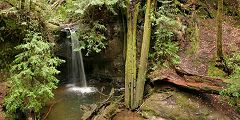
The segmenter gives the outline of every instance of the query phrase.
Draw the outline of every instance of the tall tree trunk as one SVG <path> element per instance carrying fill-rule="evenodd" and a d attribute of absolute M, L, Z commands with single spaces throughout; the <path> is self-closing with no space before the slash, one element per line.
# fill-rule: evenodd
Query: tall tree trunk
<path fill-rule="evenodd" d="M 136 92 L 136 96 L 135 103 L 133 107 L 133 108 L 137 108 L 142 102 L 143 97 L 144 87 L 146 79 L 147 66 L 148 62 L 148 56 L 150 44 L 151 28 L 151 18 L 150 20 L 151 12 L 151 0 L 147 0 L 145 16 L 144 27 L 143 38 L 141 50 L 140 64 L 139 67 L 137 81 Z"/>
<path fill-rule="evenodd" d="M 139 3 L 137 3 L 137 0 L 130 0 L 132 1 L 128 1 L 127 6 L 127 28 L 128 26 L 127 33 L 127 45 L 125 69 L 125 103 L 126 107 L 131 108 L 133 107 L 135 93 L 134 95 L 135 88 L 136 76 L 136 35 L 137 23 L 137 19 L 139 8 Z"/>
<path fill-rule="evenodd" d="M 218 4 L 217 19 L 217 55 L 218 59 L 222 62 L 224 60 L 222 46 L 222 20 L 223 6 L 223 0 L 218 0 Z"/>

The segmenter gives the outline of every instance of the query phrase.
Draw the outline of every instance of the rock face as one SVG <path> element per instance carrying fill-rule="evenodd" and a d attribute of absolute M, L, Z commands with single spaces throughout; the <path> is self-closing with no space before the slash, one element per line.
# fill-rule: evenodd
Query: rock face
<path fill-rule="evenodd" d="M 163 91 L 159 93 L 154 93 L 148 98 L 147 98 L 143 104 L 140 109 L 143 116 L 149 119 L 154 120 L 164 119 L 169 120 L 167 119 L 176 120 L 229 120 L 231 119 L 227 116 L 217 111 L 212 107 L 206 103 L 204 102 L 198 97 L 190 94 L 177 91 L 169 91 L 163 92 Z"/>

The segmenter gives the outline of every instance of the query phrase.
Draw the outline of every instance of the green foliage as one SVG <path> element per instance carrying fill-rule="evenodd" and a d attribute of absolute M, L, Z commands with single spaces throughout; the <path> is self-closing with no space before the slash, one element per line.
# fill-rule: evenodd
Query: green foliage
<path fill-rule="evenodd" d="M 9 80 L 11 87 L 10 91 L 8 95 L 5 99 L 4 104 L 9 115 L 13 115 L 17 108 L 26 113 L 30 111 L 39 112 L 42 107 L 49 99 L 53 97 L 52 89 L 55 89 L 58 82 L 54 75 L 58 74 L 59 72 L 55 67 L 64 61 L 52 56 L 51 51 L 52 44 L 50 44 L 44 41 L 40 33 L 36 33 L 29 31 L 24 40 L 27 43 L 16 46 L 16 50 L 22 51 L 16 56 L 11 69 L 11 76 Z"/>
<path fill-rule="evenodd" d="M 78 34 L 79 34 L 80 44 L 80 49 L 86 49 L 86 56 L 87 56 L 93 52 L 98 53 L 102 51 L 102 49 L 106 48 L 106 44 L 107 44 L 106 38 L 104 34 L 106 31 L 107 30 L 105 26 L 101 24 L 97 23 L 99 22 L 94 22 L 93 25 L 93 27 L 86 26 L 86 27 L 81 26 L 79 31 Z M 82 28 L 84 28 L 84 29 L 80 29 Z"/>
<path fill-rule="evenodd" d="M 238 52 L 235 53 L 231 56 L 233 57 L 226 58 L 227 67 L 233 70 L 232 75 L 231 73 L 230 77 L 228 81 L 225 81 L 229 83 L 228 87 L 224 90 L 219 93 L 224 96 L 229 102 L 229 104 L 234 105 L 232 106 L 237 106 L 239 111 L 240 109 L 240 53 Z"/>
<path fill-rule="evenodd" d="M 65 4 L 60 6 L 59 7 L 55 12 L 50 12 L 54 14 L 55 15 L 48 15 L 48 21 L 61 23 L 66 22 L 77 23 L 78 27 L 78 33 L 80 44 L 79 48 L 76 50 L 85 49 L 86 53 L 87 56 L 91 54 L 92 53 L 98 53 L 102 51 L 102 49 L 106 48 L 107 43 L 106 36 L 107 30 L 106 25 L 108 24 L 106 20 L 107 20 L 109 15 L 105 13 L 110 13 L 114 15 L 116 15 L 115 9 L 118 7 L 124 7 L 124 2 L 120 0 L 71 0 L 67 0 Z"/>
<path fill-rule="evenodd" d="M 190 43 L 190 47 L 191 48 L 187 49 L 187 54 L 191 55 L 195 55 L 197 51 L 198 50 L 200 45 L 199 44 L 200 39 L 199 32 L 200 32 L 198 27 L 197 24 L 197 22 L 196 24 L 193 20 L 192 22 L 187 29 L 186 33 L 187 35 L 187 39 L 188 39 Z"/>
<path fill-rule="evenodd" d="M 82 15 L 87 14 L 85 13 L 89 11 L 87 10 L 93 6 L 98 6 L 99 8 L 105 5 L 106 6 L 108 10 L 112 11 L 114 14 L 115 12 L 113 8 L 113 6 L 117 4 L 117 3 L 121 1 L 117 0 L 84 0 L 78 1 L 78 0 L 76 1 L 72 0 L 71 3 L 72 1 L 71 5 L 72 3 L 74 7 L 70 8 L 69 11 L 71 11 L 75 13 L 75 14 Z"/>
<path fill-rule="evenodd" d="M 74 16 L 80 16 L 74 18 L 78 18 L 81 20 L 78 34 L 79 34 L 80 45 L 80 49 L 84 49 L 88 52 L 86 52 L 86 56 L 87 56 L 92 53 L 98 53 L 102 51 L 102 49 L 105 49 L 107 44 L 106 35 L 107 29 L 103 19 L 105 19 L 104 13 L 99 19 L 99 15 L 94 14 L 99 12 L 99 10 L 104 11 L 109 11 L 114 14 L 116 14 L 114 7 L 115 6 L 119 3 L 120 3 L 119 0 L 107 0 L 109 1 L 103 0 L 82 0 L 80 1 L 71 1 L 71 3 L 74 6 L 67 10 Z M 103 17 L 102 21 L 101 19 Z"/>
<path fill-rule="evenodd" d="M 103 6 L 107 8 L 107 10 L 111 11 L 112 13 L 116 14 L 115 9 L 114 11 L 114 6 L 118 5 L 118 6 L 122 7 L 126 6 L 123 4 L 125 3 L 120 0 L 67 0 L 65 4 L 60 6 L 59 6 L 57 10 L 52 10 L 50 9 L 51 12 L 48 13 L 52 13 L 47 15 L 48 21 L 60 22 L 78 21 L 84 18 L 95 17 L 97 16 L 94 16 L 87 14 L 95 9 L 93 8 L 96 7 L 99 12 L 100 9 L 101 11 Z"/>
<path fill-rule="evenodd" d="M 153 63 L 157 63 L 159 65 L 165 65 L 163 64 L 167 62 L 166 61 L 170 62 L 172 64 L 178 64 L 180 60 L 180 58 L 177 53 L 179 48 L 177 43 L 173 41 L 174 37 L 174 30 L 177 29 L 181 29 L 182 25 L 176 20 L 175 16 L 179 11 L 176 7 L 173 1 L 159 0 L 163 5 L 157 9 L 156 13 L 152 15 L 153 25 L 156 29 L 152 38 L 155 39 L 153 47 L 153 50 L 150 55 L 149 54 L 150 59 L 154 61 Z M 152 69 L 155 69 L 157 65 L 155 64 Z"/>
<path fill-rule="evenodd" d="M 0 42 L 1 43 L 0 48 L 1 48 L 0 55 L 0 70 L 7 71 L 8 71 L 10 65 L 12 60 L 13 60 L 14 56 L 14 52 L 16 51 L 13 50 L 13 46 L 14 47 L 12 43 L 6 42 Z"/>
<path fill-rule="evenodd" d="M 173 33 L 165 29 L 159 29 L 159 30 L 155 32 L 156 40 L 153 47 L 154 51 L 151 55 L 150 53 L 150 58 L 152 58 L 160 65 L 164 64 L 165 61 L 168 61 L 174 64 L 178 64 L 180 59 L 178 55 L 177 56 L 178 49 L 178 45 L 176 43 L 172 42 L 173 37 Z"/>

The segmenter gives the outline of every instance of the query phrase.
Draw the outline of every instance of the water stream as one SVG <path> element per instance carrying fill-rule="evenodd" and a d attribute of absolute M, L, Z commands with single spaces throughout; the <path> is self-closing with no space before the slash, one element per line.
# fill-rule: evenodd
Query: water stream
<path fill-rule="evenodd" d="M 86 87 L 87 87 L 87 85 L 85 73 L 83 59 L 82 55 L 81 50 L 75 50 L 80 47 L 78 37 L 75 30 L 71 29 L 69 29 L 71 39 L 71 43 L 69 47 L 68 53 L 71 57 L 68 60 L 68 80 L 72 82 L 71 83 L 75 85 L 78 84 L 80 84 L 77 86 Z"/>

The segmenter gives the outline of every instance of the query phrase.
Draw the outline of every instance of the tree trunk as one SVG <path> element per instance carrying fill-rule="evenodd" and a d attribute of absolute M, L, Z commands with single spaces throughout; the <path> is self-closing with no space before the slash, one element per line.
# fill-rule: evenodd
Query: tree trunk
<path fill-rule="evenodd" d="M 218 59 L 222 62 L 224 58 L 223 56 L 222 43 L 222 20 L 223 6 L 223 0 L 218 0 L 218 4 L 217 19 L 217 55 Z"/>
<path fill-rule="evenodd" d="M 150 20 L 151 12 L 151 0 L 147 0 L 145 16 L 144 29 L 142 45 L 141 52 L 140 63 L 138 73 L 136 89 L 136 98 L 135 103 L 133 107 L 133 108 L 137 108 L 142 102 L 143 96 L 144 88 L 146 77 L 147 68 L 148 58 L 149 49 L 150 45 L 151 27 L 151 18 Z"/>
<path fill-rule="evenodd" d="M 132 108 L 133 106 L 134 100 L 134 96 L 136 77 L 136 33 L 137 23 L 137 19 L 139 8 L 138 9 L 139 5 L 136 0 L 131 0 L 133 1 L 128 1 L 127 6 L 127 28 L 128 26 L 127 33 L 127 45 L 125 69 L 125 104 L 127 108 Z"/>
<path fill-rule="evenodd" d="M 126 58 L 126 54 L 127 42 L 127 29 L 126 16 L 127 14 L 125 13 L 127 13 L 125 9 L 122 8 L 121 11 L 121 18 L 122 22 L 121 20 L 122 24 L 121 27 L 122 31 L 123 41 L 123 60 L 125 63 Z"/>

